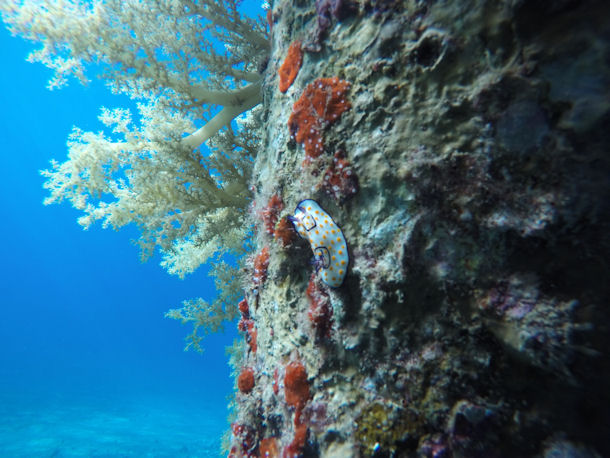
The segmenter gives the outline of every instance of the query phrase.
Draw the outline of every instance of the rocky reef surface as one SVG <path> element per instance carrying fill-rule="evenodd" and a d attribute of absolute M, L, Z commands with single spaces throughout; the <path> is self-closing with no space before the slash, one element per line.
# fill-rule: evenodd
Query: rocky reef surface
<path fill-rule="evenodd" d="M 231 456 L 585 457 L 610 456 L 609 266 L 610 242 L 610 3 L 602 1 L 540 1 L 297 0 L 272 2 L 268 17 L 272 32 L 272 54 L 265 71 L 263 145 L 255 166 L 251 215 L 255 223 L 254 246 L 239 325 L 247 342 L 236 394 L 236 417 L 232 425 Z M 309 243 L 296 235 L 288 218 L 302 199 L 315 199 L 332 217 L 346 237 L 350 259 L 344 285 L 330 289 L 316 274 Z"/>

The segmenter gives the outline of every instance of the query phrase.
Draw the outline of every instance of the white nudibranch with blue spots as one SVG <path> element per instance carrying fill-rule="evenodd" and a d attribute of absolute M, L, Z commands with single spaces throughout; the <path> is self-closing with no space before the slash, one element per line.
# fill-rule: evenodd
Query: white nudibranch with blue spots
<path fill-rule="evenodd" d="M 331 287 L 340 287 L 346 275 L 349 262 L 349 257 L 346 240 L 341 230 L 326 211 L 314 200 L 308 199 L 300 202 L 295 209 L 294 215 L 290 218 L 298 234 L 309 241 L 314 255 L 313 263 L 321 274 L 322 280 Z"/>

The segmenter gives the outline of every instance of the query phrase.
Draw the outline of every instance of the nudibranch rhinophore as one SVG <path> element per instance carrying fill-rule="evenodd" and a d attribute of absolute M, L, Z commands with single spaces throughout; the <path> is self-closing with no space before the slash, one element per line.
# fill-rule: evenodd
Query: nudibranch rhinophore
<path fill-rule="evenodd" d="M 326 211 L 314 200 L 308 199 L 300 202 L 295 209 L 294 215 L 290 218 L 298 234 L 309 241 L 314 255 L 314 263 L 318 271 L 321 271 L 321 278 L 328 285 L 335 288 L 341 286 L 346 275 L 349 262 L 349 257 L 346 240 L 341 230 Z"/>

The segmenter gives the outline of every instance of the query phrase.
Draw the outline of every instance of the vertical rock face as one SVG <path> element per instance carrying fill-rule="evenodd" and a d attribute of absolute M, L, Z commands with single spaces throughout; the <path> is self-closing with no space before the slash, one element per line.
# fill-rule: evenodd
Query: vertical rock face
<path fill-rule="evenodd" d="M 610 223 L 610 7 L 603 1 L 362 1 L 275 1 L 271 6 L 273 50 L 264 81 L 265 139 L 255 167 L 254 240 L 258 253 L 268 249 L 268 263 L 251 272 L 252 281 L 244 286 L 251 319 L 257 331 L 257 349 L 246 354 L 243 367 L 252 368 L 255 380 L 249 392 L 237 392 L 237 418 L 233 425 L 233 456 L 587 456 L 610 455 L 609 363 L 608 358 Z M 343 230 L 351 260 L 343 285 L 333 290 L 315 276 L 309 242 L 289 235 L 286 219 L 302 199 L 315 199 Z M 303 58 L 292 84 L 281 93 L 278 72 L 295 40 L 301 44 Z M 288 124 L 295 109 L 311 111 L 307 134 Z M 302 97 L 322 77 L 325 85 L 309 107 Z M 264 217 L 273 198 L 283 204 L 275 210 L 275 231 Z"/>

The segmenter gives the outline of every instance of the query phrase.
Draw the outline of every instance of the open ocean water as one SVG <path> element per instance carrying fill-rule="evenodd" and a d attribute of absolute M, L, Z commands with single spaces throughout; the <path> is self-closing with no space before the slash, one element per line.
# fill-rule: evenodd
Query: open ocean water
<path fill-rule="evenodd" d="M 227 398 L 234 389 L 224 349 L 238 334 L 233 327 L 204 341 L 205 353 L 184 352 L 184 338 L 192 329 L 162 316 L 168 309 L 179 307 L 183 300 L 197 297 L 212 298 L 214 287 L 204 268 L 184 280 L 168 275 L 159 265 L 159 256 L 140 264 L 138 248 L 129 241 L 139 236 L 133 228 L 116 232 L 97 226 L 86 232 L 75 222 L 79 214 L 67 204 L 44 207 L 42 201 L 47 194 L 39 170 L 48 168 L 50 159 L 66 160 L 66 141 L 73 126 L 94 131 L 102 129 L 97 119 L 101 105 L 110 108 L 134 105 L 127 98 L 113 95 L 97 80 L 85 88 L 74 82 L 62 90 L 50 91 L 44 88 L 52 72 L 39 64 L 29 64 L 25 59 L 32 46 L 0 27 L 0 57 L 2 61 L 0 104 L 0 140 L 1 144 L 0 191 L 2 258 L 0 265 L 0 457 L 197 457 L 220 456 L 221 435 L 227 430 Z"/>

